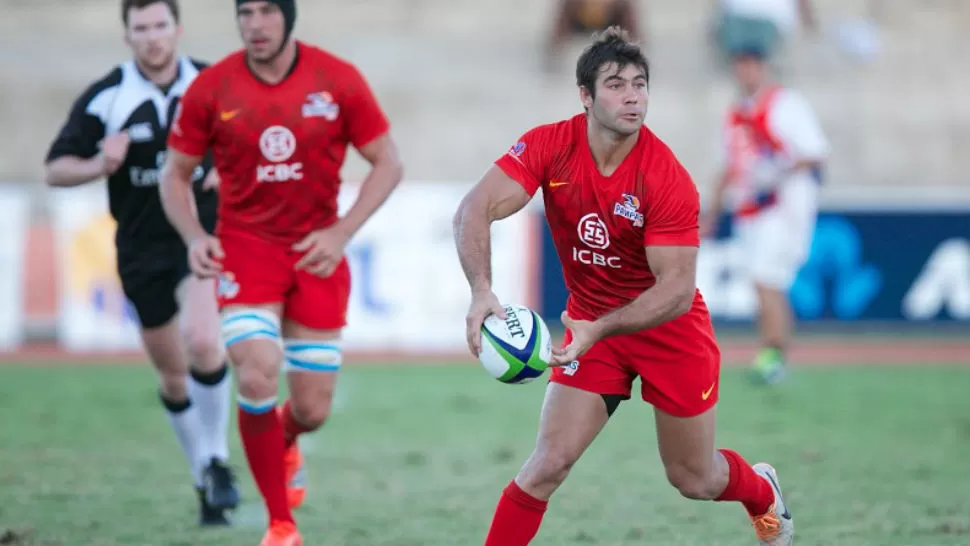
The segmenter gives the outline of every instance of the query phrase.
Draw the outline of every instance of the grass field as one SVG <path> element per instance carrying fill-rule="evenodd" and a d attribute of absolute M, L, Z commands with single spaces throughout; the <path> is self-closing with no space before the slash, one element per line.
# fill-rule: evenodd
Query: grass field
<path fill-rule="evenodd" d="M 789 383 L 772 391 L 746 385 L 739 369 L 725 369 L 721 391 L 719 445 L 733 447 L 753 462 L 764 459 L 777 466 L 796 518 L 798 546 L 968 546 L 970 536 L 970 367 L 923 365 L 879 367 L 796 367 Z M 500 490 L 531 451 L 543 384 L 512 387 L 493 382 L 476 366 L 349 366 L 341 380 L 335 414 L 328 426 L 305 443 L 311 482 L 307 505 L 296 514 L 309 546 L 472 546 L 481 544 Z M 238 511 L 234 529 L 201 532 L 195 526 L 195 502 L 182 457 L 157 402 L 153 376 L 146 366 L 42 366 L 0 365 L 0 404 L 5 414 L 0 430 L 0 544 L 40 546 L 207 545 L 256 546 L 264 519 L 234 431 L 232 442 L 246 504 Z M 535 545 L 751 546 L 755 541 L 741 506 L 683 500 L 667 484 L 658 460 L 650 407 L 636 401 L 626 402 L 553 500 Z"/>

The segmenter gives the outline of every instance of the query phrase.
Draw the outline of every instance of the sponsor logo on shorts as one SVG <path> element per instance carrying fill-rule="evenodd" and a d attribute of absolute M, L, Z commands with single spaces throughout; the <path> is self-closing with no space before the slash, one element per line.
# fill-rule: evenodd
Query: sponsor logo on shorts
<path fill-rule="evenodd" d="M 707 400 L 713 392 L 717 382 L 715 379 L 715 382 L 711 384 L 711 385 L 706 391 L 702 392 L 701 396 L 702 400 Z"/>
<path fill-rule="evenodd" d="M 579 361 L 575 360 L 563 367 L 563 374 L 567 376 L 573 376 L 577 373 L 579 366 Z"/>
<path fill-rule="evenodd" d="M 224 272 L 219 277 L 217 285 L 217 296 L 223 299 L 233 299 L 239 294 L 240 286 L 236 281 L 233 273 L 229 272 Z"/>

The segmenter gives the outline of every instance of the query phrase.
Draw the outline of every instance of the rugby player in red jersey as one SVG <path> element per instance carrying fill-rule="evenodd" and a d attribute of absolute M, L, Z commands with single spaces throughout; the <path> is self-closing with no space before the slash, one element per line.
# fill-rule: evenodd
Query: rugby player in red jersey
<path fill-rule="evenodd" d="M 552 378 L 546 392 L 535 450 L 499 499 L 485 546 L 525 546 L 536 536 L 549 499 L 622 401 L 630 397 L 634 378 L 641 378 L 641 398 L 654 406 L 660 456 L 670 483 L 690 499 L 741 502 L 751 516 L 760 545 L 790 545 L 794 526 L 772 466 L 762 463 L 751 466 L 735 451 L 715 448 L 715 407 L 721 358 L 706 305 L 695 285 L 698 232 L 699 198 L 693 180 L 668 147 L 643 124 L 647 106 L 649 73 L 647 60 L 625 31 L 613 27 L 598 35 L 577 61 L 577 83 L 585 112 L 565 121 L 539 126 L 526 133 L 487 173 L 463 201 L 455 217 L 456 245 L 473 294 L 466 325 L 469 347 L 476 356 L 481 351 L 481 326 L 488 313 L 503 314 L 490 280 L 490 224 L 522 209 L 541 186 L 545 211 L 570 295 L 562 320 L 567 329 L 564 347 L 554 350 Z"/>
<path fill-rule="evenodd" d="M 383 203 L 401 179 L 402 169 L 386 118 L 362 75 L 353 65 L 325 51 L 291 38 L 296 15 L 295 0 L 236 0 L 237 19 L 245 47 L 207 69 L 186 92 L 170 133 L 168 157 L 161 188 L 166 213 L 189 247 L 189 257 L 193 272 L 202 277 L 217 277 L 223 336 L 238 377 L 240 435 L 254 479 L 268 507 L 270 526 L 260 546 L 302 546 L 291 510 L 303 502 L 305 478 L 296 436 L 319 428 L 327 417 L 341 360 L 340 335 L 345 324 L 350 290 L 350 271 L 343 252 L 349 240 Z M 221 176 L 218 223 L 215 236 L 205 233 L 192 211 L 189 186 L 193 169 L 210 148 Z M 338 216 L 339 173 L 349 144 L 373 165 L 352 208 L 342 217 Z M 282 408 L 277 409 L 277 374 L 285 366 L 291 398 Z"/>

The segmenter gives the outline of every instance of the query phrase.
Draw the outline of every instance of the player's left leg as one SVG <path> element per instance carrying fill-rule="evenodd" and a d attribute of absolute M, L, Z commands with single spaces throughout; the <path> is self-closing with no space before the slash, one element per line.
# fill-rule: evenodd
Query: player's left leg
<path fill-rule="evenodd" d="M 771 279 L 771 274 L 762 271 L 754 282 L 759 308 L 758 322 L 761 346 L 752 364 L 754 377 L 768 384 L 775 384 L 784 379 L 785 375 L 787 350 L 792 337 L 793 327 L 792 312 L 788 297 L 789 284 L 784 280 Z M 769 269 L 777 269 L 781 266 L 775 263 Z"/>
<path fill-rule="evenodd" d="M 191 395 L 188 377 L 189 371 L 183 340 L 180 335 L 178 318 L 179 310 L 175 295 L 177 281 L 171 263 L 170 249 L 166 247 L 153 247 L 134 256 L 122 253 L 118 255 L 119 273 L 126 296 L 135 308 L 141 324 L 142 343 L 159 376 L 159 396 L 174 432 L 189 464 L 195 489 L 199 497 L 200 525 L 224 525 L 228 523 L 224 509 L 210 505 L 204 493 L 205 470 L 208 459 L 204 428 L 199 404 Z"/>
<path fill-rule="evenodd" d="M 716 409 L 712 407 L 702 414 L 686 417 L 676 416 L 659 409 L 655 409 L 657 431 L 660 454 L 669 481 L 684 496 L 691 499 L 741 502 L 750 515 L 760 544 L 767 546 L 790 546 L 794 531 L 791 513 L 784 501 L 775 470 L 769 465 L 761 463 L 751 466 L 736 452 L 726 449 L 715 449 Z"/>
<path fill-rule="evenodd" d="M 541 411 L 538 437 L 534 450 L 515 478 L 505 488 L 498 503 L 484 546 L 526 546 L 538 532 L 550 497 L 564 481 L 574 465 L 603 428 L 621 400 L 629 398 L 633 374 L 618 363 L 610 340 L 603 340 L 595 344 L 577 361 L 568 367 L 553 369 Z M 564 345 L 569 343 L 572 334 L 567 330 Z"/>
<path fill-rule="evenodd" d="M 492 520 L 484 546 L 526 546 L 537 534 L 549 500 L 553 494 L 565 480 L 574 465 L 607 423 L 610 415 L 625 395 L 603 395 L 556 382 L 549 382 L 540 415 L 539 430 L 535 448 L 517 475 L 503 490 Z"/>
<path fill-rule="evenodd" d="M 239 501 L 239 494 L 232 471 L 227 464 L 229 458 L 228 431 L 230 416 L 231 381 L 221 336 L 221 323 L 216 297 L 215 280 L 203 279 L 188 274 L 181 277 L 175 293 L 179 304 L 179 325 L 182 339 L 187 353 L 190 379 L 188 387 L 191 400 L 198 408 L 202 429 L 202 441 L 206 465 L 203 477 L 203 492 L 209 505 L 221 509 L 231 509 L 236 507 Z"/>
<path fill-rule="evenodd" d="M 284 362 L 291 397 L 280 410 L 280 417 L 283 423 L 286 445 L 285 461 L 287 484 L 287 498 L 292 509 L 303 504 L 306 493 L 306 474 L 304 462 L 297 440 L 300 435 L 319 429 L 329 417 L 339 369 L 342 363 L 341 332 L 345 325 L 351 284 L 349 265 L 345 258 L 329 277 L 322 278 L 303 271 L 296 271 L 296 290 L 289 295 L 285 303 L 285 319 L 283 325 L 283 340 Z"/>
<path fill-rule="evenodd" d="M 705 318 L 706 325 L 699 329 L 697 336 L 678 347 L 655 343 L 646 338 L 622 347 L 620 355 L 633 363 L 641 378 L 642 398 L 654 406 L 659 451 L 669 482 L 687 498 L 702 500 L 735 501 L 743 504 L 752 519 L 761 544 L 773 546 L 789 545 L 793 531 L 790 513 L 782 498 L 773 469 L 766 465 L 750 466 L 736 451 L 715 449 L 716 414 L 715 407 L 719 394 L 720 353 L 709 321 Z"/>
<path fill-rule="evenodd" d="M 342 360 L 339 329 L 320 330 L 306 327 L 292 320 L 286 320 L 283 327 L 284 337 L 284 366 L 287 376 L 290 398 L 280 410 L 286 445 L 285 461 L 287 482 L 287 498 L 292 509 L 302 505 L 306 494 L 306 474 L 303 457 L 299 449 L 297 440 L 300 435 L 320 429 L 329 416 L 338 373 Z"/>
<path fill-rule="evenodd" d="M 817 184 L 809 175 L 800 175 L 788 180 L 779 193 L 779 202 L 770 210 L 763 212 L 754 233 L 754 246 L 750 264 L 752 280 L 756 289 L 759 305 L 759 328 L 763 347 L 754 360 L 752 370 L 755 378 L 764 383 L 772 384 L 780 382 L 785 376 L 787 362 L 786 353 L 793 336 L 794 316 L 790 303 L 789 294 L 798 272 L 809 254 L 814 231 L 816 211 Z"/>

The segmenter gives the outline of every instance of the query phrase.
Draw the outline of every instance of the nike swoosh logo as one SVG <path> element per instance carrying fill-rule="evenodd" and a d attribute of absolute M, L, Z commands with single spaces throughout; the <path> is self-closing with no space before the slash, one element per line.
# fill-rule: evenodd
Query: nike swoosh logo
<path fill-rule="evenodd" d="M 570 182 L 566 181 L 550 181 L 548 185 L 551 188 L 553 188 L 561 186 L 570 184 Z"/>
<path fill-rule="evenodd" d="M 238 114 L 240 110 L 236 109 L 231 111 L 225 111 L 221 112 L 220 117 L 222 121 L 228 121 L 234 118 Z"/>
<path fill-rule="evenodd" d="M 768 478 L 775 490 L 779 492 L 779 497 L 781 497 L 781 490 L 779 486 L 773 477 L 770 473 L 765 473 L 766 477 Z M 787 505 L 783 502 L 785 509 L 784 513 L 781 514 L 781 517 L 788 519 L 793 519 Z"/>
<path fill-rule="evenodd" d="M 717 382 L 715 381 L 710 387 L 710 388 L 703 392 L 702 395 L 702 400 L 706 400 L 709 398 L 713 391 L 715 387 Z"/>

